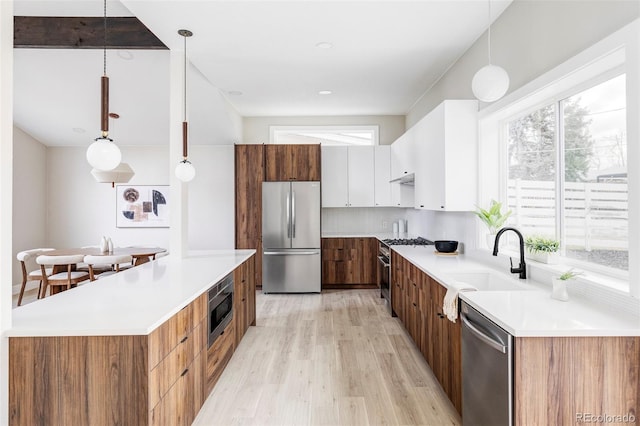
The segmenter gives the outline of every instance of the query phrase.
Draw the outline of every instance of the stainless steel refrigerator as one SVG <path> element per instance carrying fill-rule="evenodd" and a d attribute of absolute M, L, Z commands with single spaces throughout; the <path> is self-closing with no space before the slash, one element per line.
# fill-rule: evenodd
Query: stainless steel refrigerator
<path fill-rule="evenodd" d="M 308 293 L 321 291 L 321 246 L 320 215 L 321 210 L 320 191 L 320 182 L 263 182 L 262 191 L 262 215 L 263 271 L 262 289 L 264 293 Z"/>

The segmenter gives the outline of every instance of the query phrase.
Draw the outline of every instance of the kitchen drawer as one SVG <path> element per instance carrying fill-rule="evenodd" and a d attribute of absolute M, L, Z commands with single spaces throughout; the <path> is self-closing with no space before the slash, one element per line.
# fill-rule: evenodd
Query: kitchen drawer
<path fill-rule="evenodd" d="M 202 350 L 204 338 L 203 333 L 207 323 L 201 321 L 191 333 L 184 337 L 182 341 L 164 358 L 159 362 L 157 366 L 150 371 L 149 378 L 149 406 L 154 407 L 180 377 L 182 373 L 186 370 L 193 360 Z"/>
<path fill-rule="evenodd" d="M 205 293 L 181 310 L 160 326 L 149 335 L 149 368 L 152 369 L 176 347 L 192 330 L 199 323 L 206 317 L 206 312 L 207 294 Z"/>
<path fill-rule="evenodd" d="M 207 379 L 206 394 L 208 395 L 212 390 L 234 352 L 235 344 L 235 320 L 232 320 L 222 333 L 216 340 L 212 346 L 207 350 L 207 362 L 206 375 Z"/>
<path fill-rule="evenodd" d="M 149 424 L 155 426 L 187 426 L 191 425 L 204 401 L 204 390 L 202 384 L 202 368 L 203 356 L 199 355 L 192 360 L 188 367 L 183 370 L 178 378 L 155 407 L 149 412 Z"/>

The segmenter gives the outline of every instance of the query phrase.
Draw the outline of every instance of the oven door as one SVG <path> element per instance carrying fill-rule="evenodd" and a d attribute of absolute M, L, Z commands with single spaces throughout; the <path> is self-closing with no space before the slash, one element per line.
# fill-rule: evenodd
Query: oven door
<path fill-rule="evenodd" d="M 209 325 L 208 346 L 210 347 L 216 339 L 217 337 L 221 335 L 226 327 L 231 321 L 233 317 L 233 283 L 230 285 L 226 286 L 216 295 L 209 300 Z"/>
<path fill-rule="evenodd" d="M 390 267 L 389 258 L 383 255 L 378 255 L 378 270 L 377 275 L 378 285 L 381 291 L 381 297 L 385 299 L 390 302 Z"/>

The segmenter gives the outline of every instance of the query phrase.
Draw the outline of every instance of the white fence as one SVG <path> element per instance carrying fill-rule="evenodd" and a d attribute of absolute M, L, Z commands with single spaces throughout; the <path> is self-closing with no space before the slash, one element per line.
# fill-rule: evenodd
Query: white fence
<path fill-rule="evenodd" d="M 612 250 L 628 250 L 628 188 L 626 183 L 584 183 L 566 182 L 565 187 L 565 209 L 564 213 L 565 233 L 564 244 L 566 248 L 590 251 L 595 249 Z M 517 179 L 508 181 L 508 208 L 512 210 L 512 217 L 509 221 L 527 235 L 539 234 L 544 235 L 555 235 L 556 198 L 554 182 L 538 181 L 530 181 Z"/>

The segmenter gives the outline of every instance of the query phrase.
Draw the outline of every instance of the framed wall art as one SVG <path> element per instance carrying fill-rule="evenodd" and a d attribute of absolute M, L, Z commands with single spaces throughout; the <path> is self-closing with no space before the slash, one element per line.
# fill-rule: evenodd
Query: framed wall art
<path fill-rule="evenodd" d="M 116 226 L 119 228 L 146 228 L 169 227 L 169 185 L 116 185 Z"/>

